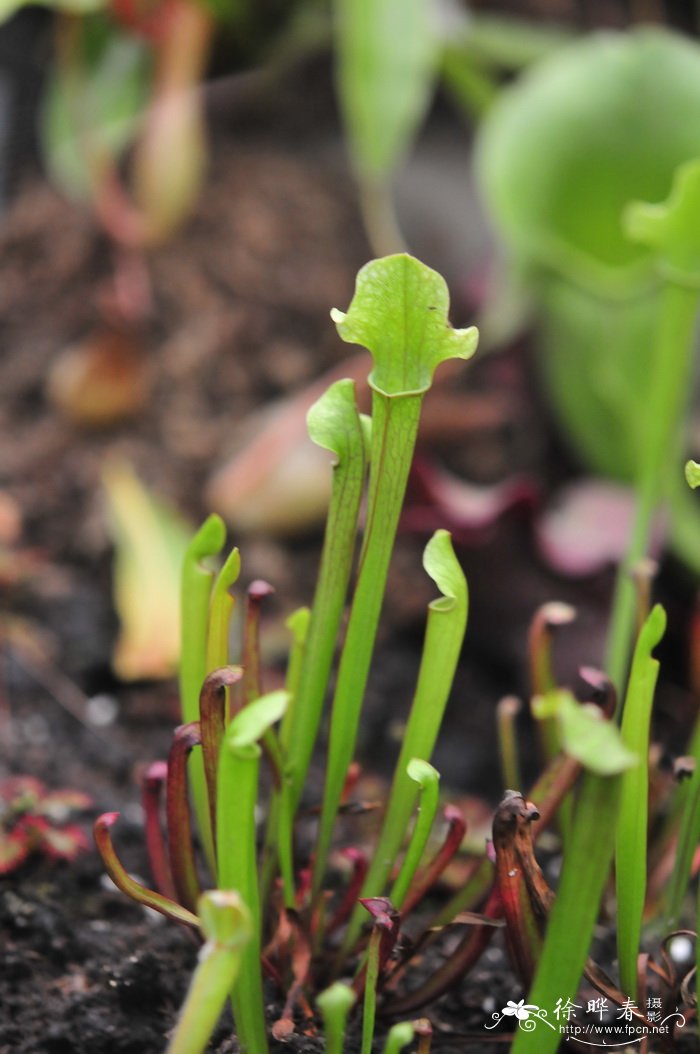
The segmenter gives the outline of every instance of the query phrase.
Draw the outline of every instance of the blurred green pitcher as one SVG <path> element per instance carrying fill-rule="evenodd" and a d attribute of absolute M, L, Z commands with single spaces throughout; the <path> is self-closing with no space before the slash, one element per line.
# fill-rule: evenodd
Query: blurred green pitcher
<path fill-rule="evenodd" d="M 624 34 L 595 34 L 557 52 L 504 91 L 483 124 L 477 147 L 477 165 L 482 191 L 495 225 L 508 248 L 514 273 L 534 297 L 538 330 L 538 351 L 543 380 L 560 423 L 574 450 L 590 469 L 625 481 L 633 478 L 638 429 L 644 426 L 644 402 L 661 284 L 648 250 L 625 239 L 621 218 L 629 201 L 662 201 L 668 196 L 675 168 L 700 154 L 700 46 L 662 29 L 644 28 Z M 673 546 L 694 564 L 698 557 L 685 550 L 679 505 L 687 503 L 681 479 L 674 497 Z"/>

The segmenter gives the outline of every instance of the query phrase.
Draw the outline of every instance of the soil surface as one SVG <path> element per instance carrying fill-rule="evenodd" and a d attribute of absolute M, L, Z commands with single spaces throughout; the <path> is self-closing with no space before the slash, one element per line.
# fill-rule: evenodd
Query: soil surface
<path fill-rule="evenodd" d="M 233 449 L 237 430 L 260 406 L 305 388 L 348 355 L 328 320 L 329 307 L 348 305 L 357 268 L 369 257 L 329 103 L 320 95 L 299 128 L 292 104 L 271 116 L 264 104 L 230 119 L 225 89 L 212 102 L 216 143 L 203 199 L 179 236 L 149 259 L 144 290 L 152 302 L 144 322 L 128 334 L 147 379 L 147 399 L 127 417 L 99 430 L 75 424 L 56 401 L 51 377 L 64 351 L 103 333 L 114 291 L 115 262 L 87 213 L 64 201 L 41 180 L 27 181 L 0 229 L 0 499 L 0 575 L 3 585 L 0 776 L 34 774 L 51 787 L 87 790 L 98 812 L 120 810 L 115 840 L 128 869 L 148 880 L 137 779 L 148 761 L 166 756 L 179 708 L 174 682 L 120 684 L 110 666 L 118 626 L 112 600 L 112 549 L 100 479 L 106 457 L 123 454 L 148 485 L 196 524 L 207 514 L 206 483 Z M 184 931 L 130 902 L 111 885 L 95 852 L 88 851 L 69 864 L 34 859 L 0 881 L 0 1054 L 155 1054 L 163 1050 L 196 960 L 196 946 Z M 472 613 L 468 641 L 435 763 L 447 785 L 480 823 L 501 795 L 493 708 L 502 694 L 527 691 L 526 631 L 537 604 L 554 598 L 576 603 L 580 615 L 557 656 L 565 677 L 599 658 L 611 578 L 608 572 L 574 584 L 549 571 L 534 552 L 531 502 L 514 507 L 489 527 L 461 540 L 460 554 L 470 583 Z M 514 469 L 536 481 L 542 497 L 572 472 L 538 400 L 525 345 L 482 360 L 438 389 L 420 447 L 420 458 L 478 484 L 495 484 Z M 415 477 L 393 568 L 361 746 L 366 768 L 386 778 L 415 679 L 430 585 L 421 578 L 419 554 L 434 523 L 425 520 L 421 479 Z M 437 1052 L 493 1050 L 482 1031 L 491 1011 L 520 996 L 499 940 L 466 982 L 431 1010 Z M 241 538 L 244 584 L 263 576 L 278 589 L 268 613 L 272 639 L 282 617 L 311 597 L 319 547 L 318 527 L 288 539 L 263 533 Z M 472 321 L 483 260 L 470 274 L 458 260 L 453 285 L 453 323 Z M 687 692 L 675 684 L 666 688 L 660 711 L 670 727 L 682 727 L 691 709 Z M 212 1053 L 236 1054 L 238 1048 L 225 1019 L 211 1042 Z M 683 614 L 686 597 L 672 568 L 663 587 Z M 320 1041 L 302 1034 L 274 1050 L 320 1051 Z M 522 723 L 526 775 L 533 774 L 532 731 Z M 460 443 L 440 420 L 452 421 L 459 416 Z M 429 976 L 438 961 L 427 955 L 420 969 Z M 279 648 L 268 647 L 274 680 Z"/>

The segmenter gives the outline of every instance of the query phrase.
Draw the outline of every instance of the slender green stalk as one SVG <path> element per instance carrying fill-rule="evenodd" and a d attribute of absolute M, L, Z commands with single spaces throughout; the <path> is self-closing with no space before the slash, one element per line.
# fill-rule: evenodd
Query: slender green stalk
<path fill-rule="evenodd" d="M 379 971 L 380 945 L 382 940 L 383 930 L 381 920 L 376 918 L 370 939 L 367 956 L 367 968 L 364 995 L 362 1033 L 360 1054 L 371 1054 L 372 1043 L 374 1036 L 376 1009 L 377 986 Z"/>
<path fill-rule="evenodd" d="M 515 696 L 507 696 L 500 700 L 497 709 L 497 726 L 499 746 L 499 758 L 504 789 L 510 788 L 516 790 L 522 787 L 518 751 L 518 747 L 515 722 L 522 708 L 522 702 Z"/>
<path fill-rule="evenodd" d="M 700 734 L 695 734 L 691 745 L 692 755 L 695 760 L 695 770 L 679 789 L 678 797 L 683 801 L 674 869 L 669 885 L 667 901 L 667 923 L 672 930 L 678 926 L 691 872 L 693 856 L 700 841 Z"/>
<path fill-rule="evenodd" d="M 620 800 L 621 780 L 620 775 L 600 776 L 589 772 L 584 777 L 575 813 L 571 837 L 564 860 L 560 884 L 549 920 L 544 944 L 533 983 L 526 1001 L 545 1009 L 554 1008 L 558 998 L 575 1000 L 576 990 L 584 968 L 604 887 L 608 878 L 614 846 L 615 824 Z M 512 1054 L 553 1054 L 558 1049 L 561 1038 L 557 1030 L 539 1028 L 531 1032 L 518 1029 L 512 1048 Z"/>
<path fill-rule="evenodd" d="M 557 689 L 559 685 L 553 666 L 553 643 L 556 632 L 562 627 L 572 622 L 576 616 L 575 610 L 570 605 L 558 602 L 549 602 L 540 606 L 534 616 L 530 627 L 528 644 L 531 688 L 533 696 L 543 696 Z M 561 749 L 555 722 L 550 720 L 544 720 L 540 722 L 539 731 L 545 763 L 551 762 Z"/>
<path fill-rule="evenodd" d="M 689 381 L 700 292 L 700 257 L 695 233 L 700 202 L 700 162 L 690 162 L 677 169 L 670 197 L 661 205 L 636 204 L 628 209 L 626 217 L 629 236 L 634 240 L 650 246 L 656 253 L 664 286 L 661 295 L 647 397 L 640 422 L 637 497 L 628 551 L 618 573 L 607 650 L 607 669 L 619 692 L 626 676 L 635 621 L 635 587 L 630 575 L 632 569 L 648 552 L 653 517 L 667 495 L 669 480 L 668 467 L 680 453 L 679 445 L 691 387 Z"/>
<path fill-rule="evenodd" d="M 340 982 L 336 982 L 318 996 L 317 1003 L 324 1022 L 325 1054 L 343 1054 L 345 1032 L 348 1016 L 356 1001 L 356 995 L 351 987 Z"/>
<path fill-rule="evenodd" d="M 695 942 L 696 961 L 695 966 L 695 978 L 696 1002 L 699 1000 L 697 994 L 700 989 L 700 884 L 699 882 L 696 899 L 696 908 L 695 931 L 696 935 Z"/>
<path fill-rule="evenodd" d="M 346 774 L 354 754 L 362 703 L 371 661 L 390 559 L 416 438 L 421 404 L 421 398 L 389 403 L 374 393 L 373 446 L 368 517 L 359 574 L 339 669 L 332 711 L 327 771 L 314 867 L 313 890 L 317 895 L 322 884 Z"/>
<path fill-rule="evenodd" d="M 268 1048 L 266 1033 L 261 971 L 262 921 L 256 854 L 256 832 L 255 811 L 258 793 L 258 781 L 261 750 L 259 742 L 269 728 L 282 717 L 289 699 L 285 692 L 274 692 L 248 705 L 229 723 L 220 754 L 217 811 L 217 835 L 218 881 L 221 889 L 237 891 L 250 910 L 252 925 L 251 938 L 242 952 L 241 971 L 232 993 L 233 1011 L 240 1043 L 246 1054 L 267 1054 Z"/>
<path fill-rule="evenodd" d="M 190 541 L 183 564 L 181 582 L 181 648 L 179 682 L 183 723 L 199 721 L 199 695 L 207 672 L 207 642 L 209 626 L 209 603 L 216 572 L 202 562 L 219 554 L 225 542 L 226 530 L 222 519 L 217 515 L 211 515 Z M 214 874 L 214 851 L 203 759 L 201 753 L 197 752 L 191 756 L 188 764 L 190 784 L 195 814 L 208 862 Z"/>
<path fill-rule="evenodd" d="M 620 807 L 617 824 L 615 855 L 615 867 L 617 902 L 617 941 L 621 987 L 630 998 L 637 1000 L 638 959 L 647 880 L 648 803 L 649 785 L 648 758 L 651 714 L 659 664 L 650 654 L 660 641 L 665 629 L 666 618 L 663 608 L 656 605 L 644 624 L 635 649 L 622 717 L 621 736 L 624 744 L 639 757 L 640 763 L 623 773 Z"/>
<path fill-rule="evenodd" d="M 284 906 L 289 910 L 296 908 L 296 896 L 294 878 L 293 847 L 294 824 L 291 781 L 288 768 L 283 771 L 281 786 L 278 793 L 279 809 L 277 828 L 276 848 L 282 882 Z"/>
<path fill-rule="evenodd" d="M 250 938 L 252 926 L 249 912 L 236 892 L 210 891 L 202 894 L 197 904 L 200 926 L 206 942 L 200 951 L 196 968 L 172 1038 L 165 1054 L 202 1054 L 213 1032 L 240 969 L 242 949 Z"/>
<path fill-rule="evenodd" d="M 332 711 L 327 769 L 312 885 L 316 897 L 321 889 L 346 774 L 353 756 L 362 703 L 369 670 L 391 554 L 415 442 L 423 395 L 429 389 L 436 366 L 448 357 L 469 357 L 476 348 L 476 330 L 455 331 L 447 325 L 448 293 L 442 278 L 408 255 L 398 255 L 370 262 L 359 273 L 354 297 L 347 314 L 335 310 L 332 314 L 343 340 L 366 345 L 373 354 L 375 364 L 369 379 L 373 392 L 372 445 L 367 519 L 357 582 L 340 663 Z"/>
<path fill-rule="evenodd" d="M 693 853 L 700 840 L 700 717 L 696 721 L 687 752 L 695 761 L 694 773 L 677 787 L 666 822 L 667 829 L 674 830 L 680 818 L 675 863 L 666 899 L 666 911 L 668 924 L 671 929 L 677 928 L 692 866 Z M 695 490 L 700 484 L 700 465 L 692 460 L 685 464 L 685 475 L 688 485 Z M 700 950 L 700 940 L 695 943 Z M 698 917 L 700 926 L 700 911 Z M 695 976 L 700 977 L 700 972 Z"/>
<path fill-rule="evenodd" d="M 408 774 L 408 765 L 413 757 L 428 761 L 432 754 L 451 688 L 466 628 L 468 601 L 467 584 L 453 550 L 449 533 L 440 529 L 427 544 L 424 555 L 424 567 L 443 594 L 429 605 L 425 639 L 416 689 L 388 799 L 388 806 L 378 843 L 361 894 L 362 898 L 381 895 L 402 843 L 417 796 L 417 787 Z M 343 943 L 343 951 L 348 951 L 358 937 L 363 921 L 362 907 L 358 907 L 354 912 Z"/>
<path fill-rule="evenodd" d="M 229 662 L 229 626 L 235 602 L 230 590 L 239 577 L 241 562 L 238 549 L 234 548 L 229 555 L 216 578 L 211 593 L 209 612 L 207 642 L 207 672 L 226 666 Z"/>
<path fill-rule="evenodd" d="M 229 636 L 231 620 L 235 604 L 231 589 L 237 580 L 240 572 L 240 553 L 235 547 L 230 553 L 215 580 L 210 601 L 207 643 L 207 656 L 206 673 L 228 666 L 230 660 Z M 224 706 L 225 722 L 231 719 L 231 690 L 230 686 L 224 689 Z M 205 850 L 209 853 L 209 846 L 213 847 L 213 838 L 210 832 L 206 832 L 204 838 Z M 210 799 L 210 814 L 213 807 Z"/>
<path fill-rule="evenodd" d="M 309 433 L 315 444 L 334 453 L 332 490 L 318 579 L 298 677 L 298 686 L 292 697 L 292 705 L 283 725 L 283 741 L 286 746 L 291 782 L 292 808 L 296 811 L 303 789 L 317 736 L 351 573 L 360 505 L 364 488 L 367 462 L 367 427 L 357 410 L 353 381 L 341 380 L 332 385 L 310 410 L 307 419 Z"/>
<path fill-rule="evenodd" d="M 455 893 L 431 922 L 431 928 L 440 929 L 452 922 L 455 917 L 464 911 L 474 909 L 493 884 L 494 870 L 494 864 L 485 856 L 479 859 L 475 859 L 469 874 L 462 887 Z"/>
<path fill-rule="evenodd" d="M 285 626 L 289 631 L 292 637 L 292 643 L 290 648 L 285 681 L 285 688 L 290 698 L 290 705 L 283 720 L 280 730 L 280 742 L 288 757 L 290 732 L 292 726 L 291 719 L 294 712 L 294 705 L 299 693 L 302 666 L 306 648 L 311 612 L 308 607 L 301 607 L 295 611 L 286 619 Z"/>
<path fill-rule="evenodd" d="M 436 852 L 421 871 L 420 875 L 412 884 L 401 906 L 401 913 L 403 917 L 408 916 L 430 891 L 440 878 L 447 867 L 459 850 L 466 832 L 466 823 L 461 812 L 456 806 L 448 805 L 444 811 L 444 818 L 447 822 L 447 829 L 443 842 Z"/>
<path fill-rule="evenodd" d="M 275 788 L 269 806 L 261 871 L 261 894 L 263 902 L 267 901 L 277 873 L 278 861 L 282 877 L 285 903 L 286 908 L 294 907 L 293 834 L 293 812 L 291 802 L 291 769 L 288 761 L 283 761 L 280 788 Z M 288 661 L 285 686 L 290 702 L 279 731 L 280 756 L 284 759 L 288 758 L 292 723 L 291 718 L 299 688 L 300 677 L 310 617 L 309 608 L 301 607 L 286 620 L 285 626 L 291 631 L 293 641 Z"/>
<path fill-rule="evenodd" d="M 397 910 L 401 909 L 426 847 L 439 805 L 439 774 L 435 768 L 426 761 L 414 758 L 407 764 L 408 777 L 420 786 L 419 810 L 413 832 L 399 873 L 391 889 L 389 898 Z"/>

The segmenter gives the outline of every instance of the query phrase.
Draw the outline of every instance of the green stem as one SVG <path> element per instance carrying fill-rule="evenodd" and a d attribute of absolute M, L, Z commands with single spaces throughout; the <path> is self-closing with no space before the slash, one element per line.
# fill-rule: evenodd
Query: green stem
<path fill-rule="evenodd" d="M 221 751 L 219 768 L 217 820 L 218 883 L 221 890 L 236 890 L 251 911 L 252 935 L 241 955 L 241 969 L 232 993 L 233 1012 L 239 1041 L 246 1054 L 268 1054 L 261 969 L 262 927 L 256 859 L 256 838 L 255 809 L 258 791 L 260 748 L 257 744 L 236 747 L 233 751 L 226 741 Z"/>
<path fill-rule="evenodd" d="M 620 695 L 628 667 L 635 623 L 636 593 L 630 571 L 648 552 L 653 517 L 666 496 L 668 475 L 667 467 L 675 458 L 689 392 L 688 380 L 694 345 L 693 339 L 698 307 L 697 290 L 667 283 L 662 292 L 648 396 L 644 409 L 636 503 L 628 551 L 617 575 L 607 649 L 606 668 Z"/>
<path fill-rule="evenodd" d="M 639 764 L 623 773 L 620 810 L 616 835 L 615 871 L 618 917 L 617 940 L 621 987 L 629 997 L 636 1000 L 638 995 L 638 959 L 647 881 L 647 861 L 649 774 L 648 765 L 651 713 L 659 667 L 658 661 L 652 658 L 651 651 L 658 644 L 665 629 L 666 619 L 663 609 L 657 605 L 649 616 L 640 633 L 634 655 L 622 718 L 621 737 L 624 744 L 640 758 Z"/>
<path fill-rule="evenodd" d="M 321 818 L 313 872 L 313 894 L 317 896 L 322 886 L 332 839 L 333 830 L 347 771 L 354 754 L 362 702 L 366 686 L 391 555 L 415 443 L 423 394 L 388 397 L 375 390 L 373 394 L 372 450 L 367 522 L 356 587 L 340 664 L 332 711 L 327 769 Z"/>
<path fill-rule="evenodd" d="M 497 725 L 500 766 L 504 789 L 510 789 L 517 790 L 522 788 L 519 760 L 516 724 L 517 717 L 522 708 L 521 701 L 515 696 L 506 696 L 497 705 Z"/>
<path fill-rule="evenodd" d="M 401 909 L 426 847 L 439 805 L 439 774 L 430 764 L 414 758 L 408 765 L 409 776 L 420 784 L 420 798 L 419 811 L 411 838 L 399 873 L 391 889 L 389 898 L 397 910 Z"/>
<path fill-rule="evenodd" d="M 615 822 L 619 806 L 621 782 L 621 776 L 603 776 L 587 773 L 584 778 L 575 814 L 570 843 L 567 847 L 560 884 L 547 927 L 545 942 L 527 1002 L 546 1008 L 553 1007 L 558 999 L 575 1001 L 575 994 L 584 968 L 603 891 L 608 878 L 614 845 Z M 517 1030 L 511 1054 L 553 1054 L 559 1048 L 560 1036 L 558 1030 L 538 1029 L 532 1032 Z"/>
<path fill-rule="evenodd" d="M 376 999 L 379 970 L 379 958 L 383 929 L 379 924 L 375 923 L 370 939 L 367 958 L 367 968 L 364 997 L 361 1048 L 360 1054 L 371 1054 L 376 1014 Z"/>
<path fill-rule="evenodd" d="M 202 895 L 198 903 L 198 912 L 203 933 L 207 939 L 199 954 L 197 965 L 172 1038 L 165 1054 L 202 1054 L 216 1026 L 240 967 L 241 949 L 249 938 L 251 924 L 248 912 L 236 893 L 213 891 Z"/>
<path fill-rule="evenodd" d="M 215 576 L 212 569 L 204 565 L 202 561 L 219 553 L 224 545 L 226 530 L 220 516 L 212 515 L 205 522 L 190 542 L 183 564 L 181 582 L 181 650 L 179 680 L 183 723 L 188 724 L 199 720 L 199 696 L 207 671 L 207 646 L 210 597 Z M 215 858 L 203 758 L 200 751 L 190 756 L 188 765 L 193 804 L 199 830 L 212 873 Z"/>
<path fill-rule="evenodd" d="M 667 924 L 672 929 L 678 926 L 691 872 L 693 857 L 700 839 L 700 735 L 695 734 L 690 748 L 696 764 L 694 772 L 678 789 L 677 799 L 682 805 L 675 862 L 672 876 L 669 884 L 667 902 Z"/>
<path fill-rule="evenodd" d="M 291 799 L 293 812 L 298 808 L 317 736 L 351 573 L 360 505 L 364 488 L 367 457 L 362 423 L 356 408 L 353 381 L 343 380 L 334 384 L 309 413 L 309 432 L 316 443 L 335 452 L 337 460 L 333 467 L 333 483 L 318 579 L 292 706 L 283 725 L 282 738 L 287 748 L 291 783 Z"/>
<path fill-rule="evenodd" d="M 466 580 L 454 554 L 449 533 L 440 529 L 427 544 L 424 555 L 424 566 L 444 595 L 430 603 L 425 638 L 416 688 L 388 798 L 388 804 L 380 836 L 361 893 L 363 898 L 381 895 L 404 838 L 417 795 L 417 789 L 407 770 L 412 758 L 429 760 L 433 751 L 451 688 L 466 628 L 468 601 Z M 363 908 L 358 905 L 347 929 L 342 948 L 343 953 L 349 951 L 359 935 L 363 921 Z"/>
<path fill-rule="evenodd" d="M 252 935 L 242 952 L 241 971 L 232 993 L 232 1004 L 239 1040 L 244 1054 L 268 1054 L 261 968 L 262 932 L 262 915 L 257 863 L 256 810 L 261 750 L 259 742 L 283 715 L 288 703 L 286 692 L 273 692 L 245 706 L 228 725 L 220 753 L 217 794 L 217 828 L 216 837 L 219 887 L 224 890 L 237 890 L 250 912 L 252 923 Z"/>
<path fill-rule="evenodd" d="M 377 256 L 381 256 L 405 251 L 406 247 L 396 214 L 389 177 L 371 175 L 364 173 L 358 175 L 359 201 L 365 228 L 369 242 Z"/>

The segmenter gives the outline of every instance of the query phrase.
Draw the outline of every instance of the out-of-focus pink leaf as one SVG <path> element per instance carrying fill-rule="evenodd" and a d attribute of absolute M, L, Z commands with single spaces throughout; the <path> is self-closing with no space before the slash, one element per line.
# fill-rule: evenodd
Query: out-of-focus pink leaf
<path fill-rule="evenodd" d="M 481 486 L 468 483 L 424 458 L 417 457 L 413 465 L 407 506 L 402 517 L 402 527 L 407 530 L 430 532 L 440 527 L 448 528 L 457 542 L 470 543 L 481 540 L 503 514 L 518 506 L 530 508 L 537 502 L 539 488 L 531 478 L 523 476 L 515 477 L 493 486 Z"/>
<path fill-rule="evenodd" d="M 77 825 L 68 825 L 60 828 L 49 826 L 42 830 L 40 849 L 48 856 L 55 859 L 73 860 L 80 852 L 89 849 L 89 842 L 84 832 Z"/>
<path fill-rule="evenodd" d="M 237 449 L 226 463 L 211 478 L 206 493 L 208 504 L 238 530 L 249 532 L 261 531 L 282 537 L 300 533 L 322 522 L 326 514 L 331 487 L 328 452 L 313 444 L 307 435 L 306 416 L 308 410 L 334 380 L 347 377 L 358 381 L 366 376 L 369 369 L 369 356 L 362 354 L 347 360 L 298 394 L 275 402 L 263 412 L 258 411 L 241 429 Z"/>
<path fill-rule="evenodd" d="M 630 488 L 598 478 L 582 478 L 562 488 L 539 517 L 536 526 L 536 540 L 542 556 L 553 569 L 562 574 L 578 577 L 594 574 L 620 561 L 626 553 L 634 506 L 634 494 Z M 653 530 L 651 548 L 652 557 L 659 555 L 665 531 L 664 518 L 658 517 Z"/>
<path fill-rule="evenodd" d="M 45 788 L 41 781 L 32 776 L 12 776 L 0 782 L 0 803 L 14 809 L 27 805 L 33 809 L 38 801 L 45 795 Z"/>

